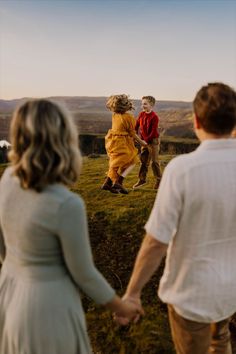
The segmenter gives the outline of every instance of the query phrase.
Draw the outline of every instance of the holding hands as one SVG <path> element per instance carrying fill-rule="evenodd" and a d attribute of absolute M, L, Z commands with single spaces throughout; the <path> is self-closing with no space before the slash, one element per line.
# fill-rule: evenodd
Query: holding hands
<path fill-rule="evenodd" d="M 136 323 L 140 316 L 144 314 L 144 312 L 142 308 L 140 300 L 135 300 L 132 298 L 124 296 L 122 300 L 119 296 L 115 295 L 115 296 L 110 302 L 106 304 L 106 308 L 110 309 L 113 312 L 115 321 L 119 324 L 122 325 L 127 325 L 132 321 Z"/>
<path fill-rule="evenodd" d="M 114 319 L 117 324 L 122 325 L 128 325 L 130 322 L 137 323 L 140 318 L 140 316 L 144 315 L 144 311 L 142 307 L 140 298 L 131 297 L 131 296 L 125 294 L 122 299 L 123 307 L 122 311 L 115 312 L 114 315 Z"/>
<path fill-rule="evenodd" d="M 143 147 L 148 145 L 146 141 L 142 140 L 137 134 L 135 134 L 134 138 L 142 147 L 143 145 Z"/>

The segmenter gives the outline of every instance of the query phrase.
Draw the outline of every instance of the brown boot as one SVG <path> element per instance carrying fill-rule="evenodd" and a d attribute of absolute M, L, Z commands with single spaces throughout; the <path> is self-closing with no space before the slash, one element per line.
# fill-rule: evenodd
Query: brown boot
<path fill-rule="evenodd" d="M 112 180 L 108 177 L 107 177 L 104 182 L 102 186 L 101 187 L 102 190 L 110 190 L 112 185 Z"/>
<path fill-rule="evenodd" d="M 114 183 L 112 186 L 111 190 L 114 194 L 114 191 L 117 191 L 117 193 L 126 194 L 128 194 L 128 191 L 121 185 L 117 183 Z"/>
<path fill-rule="evenodd" d="M 102 190 L 107 190 L 112 192 L 113 193 L 117 194 L 120 192 L 113 190 L 112 189 L 112 184 L 113 184 L 111 179 L 109 178 L 111 177 L 107 177 L 104 182 L 102 186 L 101 187 Z"/>
<path fill-rule="evenodd" d="M 122 186 L 124 178 L 123 176 L 119 176 L 115 183 L 113 184 L 112 189 L 113 190 L 119 191 L 117 192 L 123 194 L 128 194 L 128 191 Z"/>

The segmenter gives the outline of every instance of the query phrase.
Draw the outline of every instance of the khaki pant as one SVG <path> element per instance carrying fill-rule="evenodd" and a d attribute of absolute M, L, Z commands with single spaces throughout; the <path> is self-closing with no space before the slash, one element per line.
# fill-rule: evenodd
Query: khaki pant
<path fill-rule="evenodd" d="M 217 354 L 232 354 L 230 339 L 229 324 L 229 318 L 216 323 L 201 323 L 185 319 L 176 313 L 172 305 L 168 305 L 168 310 L 172 336 L 177 354 L 208 354 L 212 353 Z"/>
<path fill-rule="evenodd" d="M 139 173 L 139 179 L 143 181 L 146 181 L 146 177 L 148 170 L 149 165 L 152 160 L 152 168 L 154 176 L 158 179 L 161 179 L 161 171 L 158 156 L 159 158 L 160 143 L 159 139 L 155 138 L 156 139 L 153 139 L 152 143 L 147 146 L 143 147 L 141 147 L 141 153 L 140 155 L 141 165 Z"/>

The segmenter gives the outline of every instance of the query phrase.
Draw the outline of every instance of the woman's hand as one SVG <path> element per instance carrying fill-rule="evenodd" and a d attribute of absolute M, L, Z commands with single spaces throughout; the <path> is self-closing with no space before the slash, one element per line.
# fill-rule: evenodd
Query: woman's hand
<path fill-rule="evenodd" d="M 141 315 L 144 315 L 144 311 L 142 307 L 140 299 L 133 298 L 126 296 L 124 296 L 122 300 L 123 305 L 121 310 L 116 312 L 114 315 L 114 318 L 117 323 L 121 325 L 128 325 L 130 321 L 137 323 L 140 318 Z"/>

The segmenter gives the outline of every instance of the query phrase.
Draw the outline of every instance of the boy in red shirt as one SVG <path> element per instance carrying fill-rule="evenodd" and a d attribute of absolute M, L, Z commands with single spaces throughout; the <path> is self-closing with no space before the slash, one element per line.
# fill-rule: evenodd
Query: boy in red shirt
<path fill-rule="evenodd" d="M 143 111 L 139 115 L 136 124 L 135 128 L 136 132 L 140 134 L 142 139 L 149 145 L 145 146 L 142 146 L 140 155 L 141 165 L 139 172 L 139 179 L 137 183 L 133 186 L 133 190 L 143 186 L 146 182 L 146 176 L 148 171 L 148 167 L 152 159 L 152 167 L 153 173 L 156 179 L 154 189 L 158 189 L 161 178 L 161 174 L 160 165 L 158 159 L 160 144 L 159 138 L 158 127 L 159 119 L 156 113 L 152 110 L 155 104 L 155 98 L 151 96 L 142 96 L 142 107 Z"/>

